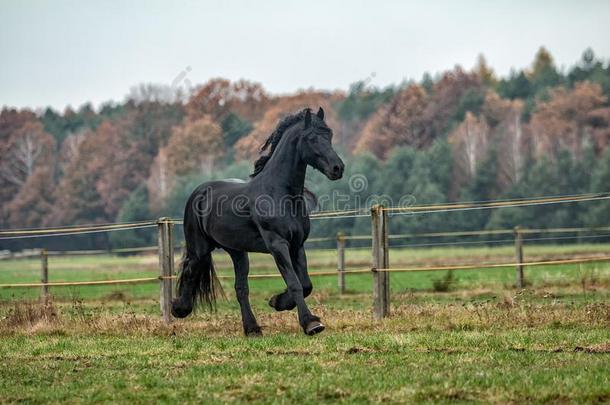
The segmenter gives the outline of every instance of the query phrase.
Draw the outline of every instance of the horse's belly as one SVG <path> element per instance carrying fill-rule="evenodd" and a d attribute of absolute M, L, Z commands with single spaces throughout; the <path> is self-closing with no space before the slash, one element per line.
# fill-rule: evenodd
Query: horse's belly
<path fill-rule="evenodd" d="M 215 241 L 223 247 L 241 251 L 269 253 L 266 245 L 254 223 L 248 219 L 234 217 L 229 219 L 215 218 L 219 221 L 210 221 L 208 233 Z"/>

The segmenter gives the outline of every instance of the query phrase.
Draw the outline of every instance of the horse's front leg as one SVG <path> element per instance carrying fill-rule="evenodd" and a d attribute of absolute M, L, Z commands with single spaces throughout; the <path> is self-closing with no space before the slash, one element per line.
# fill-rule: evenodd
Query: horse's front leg
<path fill-rule="evenodd" d="M 306 304 L 304 298 L 304 290 L 300 280 L 295 271 L 290 254 L 289 242 L 274 232 L 263 231 L 261 233 L 266 243 L 287 286 L 288 292 L 295 303 L 298 311 L 299 322 L 305 333 L 311 335 L 321 332 L 324 328 L 320 321 L 320 319 L 312 314 Z"/>
<path fill-rule="evenodd" d="M 311 293 L 313 287 L 307 271 L 307 261 L 304 247 L 302 245 L 295 254 L 291 256 L 293 267 L 302 285 L 304 297 L 308 297 Z M 285 291 L 272 297 L 269 301 L 269 305 L 278 311 L 291 310 L 296 307 L 296 303 L 288 291 L 287 289 Z"/>

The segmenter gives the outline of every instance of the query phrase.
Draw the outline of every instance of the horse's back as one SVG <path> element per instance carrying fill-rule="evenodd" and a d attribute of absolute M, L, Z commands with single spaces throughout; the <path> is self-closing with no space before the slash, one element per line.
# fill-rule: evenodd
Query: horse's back
<path fill-rule="evenodd" d="M 237 179 L 204 182 L 193 191 L 185 209 L 185 232 L 189 228 L 198 233 L 202 233 L 213 241 L 220 247 L 236 250 L 265 252 L 267 251 L 256 226 L 250 217 L 247 193 L 247 182 Z"/>

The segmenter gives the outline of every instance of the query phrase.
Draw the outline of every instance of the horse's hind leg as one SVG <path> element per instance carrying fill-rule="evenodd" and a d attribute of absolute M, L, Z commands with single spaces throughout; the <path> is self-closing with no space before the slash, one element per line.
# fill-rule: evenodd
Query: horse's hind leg
<path fill-rule="evenodd" d="M 261 329 L 257 322 L 250 305 L 249 298 L 248 273 L 249 275 L 249 261 L 248 254 L 245 252 L 232 250 L 227 250 L 234 264 L 235 276 L 235 287 L 236 295 L 241 311 L 244 333 L 248 336 L 262 336 Z"/>

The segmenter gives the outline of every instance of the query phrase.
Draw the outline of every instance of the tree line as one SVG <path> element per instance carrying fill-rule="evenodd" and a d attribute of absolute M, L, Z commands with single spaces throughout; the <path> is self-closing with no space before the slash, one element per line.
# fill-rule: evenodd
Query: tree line
<path fill-rule="evenodd" d="M 566 71 L 558 69 L 548 51 L 541 47 L 530 67 L 511 72 L 507 77 L 497 77 L 482 56 L 471 71 L 458 67 L 437 75 L 425 74 L 422 78 L 379 89 L 365 81 L 354 83 L 345 93 L 305 90 L 287 96 L 270 95 L 259 83 L 213 79 L 184 95 L 162 86 L 142 85 L 133 89 L 123 103 L 106 103 L 96 110 L 89 104 L 59 112 L 49 108 L 39 111 L 4 107 L 0 113 L 0 228 L 23 228 L 142 220 L 163 216 L 181 217 L 184 203 L 194 187 L 208 178 L 247 178 L 261 145 L 283 115 L 308 106 L 325 108 L 329 126 L 335 130 L 334 143 L 346 161 L 346 174 L 340 182 L 326 182 L 314 171 L 308 174 L 308 187 L 319 195 L 322 209 L 334 209 L 371 201 L 373 196 L 397 201 L 409 195 L 419 204 L 609 191 L 610 177 L 610 64 L 587 49 L 577 63 Z M 559 206 L 400 216 L 392 219 L 392 232 L 423 232 L 511 227 L 518 224 L 534 227 L 577 226 L 603 226 L 610 216 L 610 204 L 603 201 Z M 95 248 L 138 246 L 154 242 L 154 231 L 142 230 L 49 239 L 0 240 L 0 248 L 47 247 Z M 368 218 L 348 218 L 314 222 L 314 236 L 330 236 L 341 230 L 350 233 L 369 233 Z M 365 189 L 357 189 L 350 182 L 354 175 L 364 176 Z M 348 203 L 327 197 L 334 193 L 349 196 Z"/>

